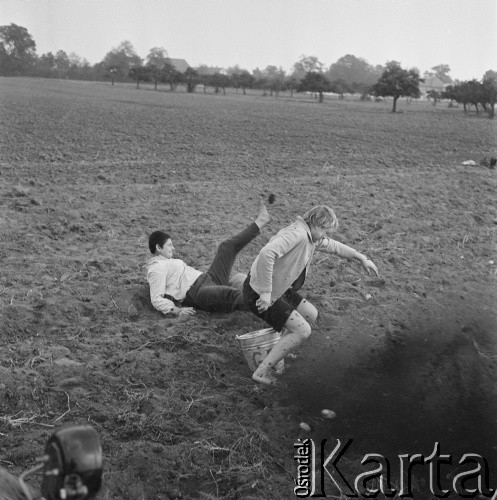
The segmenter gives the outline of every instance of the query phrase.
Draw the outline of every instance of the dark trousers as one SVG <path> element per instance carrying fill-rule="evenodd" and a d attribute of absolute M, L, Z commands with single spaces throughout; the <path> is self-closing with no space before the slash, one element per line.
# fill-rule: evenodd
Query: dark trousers
<path fill-rule="evenodd" d="M 199 277 L 189 289 L 183 302 L 183 306 L 192 307 L 210 312 L 224 312 L 228 313 L 238 310 L 248 310 L 244 304 L 242 291 L 228 285 L 233 265 L 237 255 L 242 249 L 260 233 L 259 227 L 254 222 L 244 230 L 232 237 L 222 242 L 219 246 L 216 254 L 208 270 Z"/>

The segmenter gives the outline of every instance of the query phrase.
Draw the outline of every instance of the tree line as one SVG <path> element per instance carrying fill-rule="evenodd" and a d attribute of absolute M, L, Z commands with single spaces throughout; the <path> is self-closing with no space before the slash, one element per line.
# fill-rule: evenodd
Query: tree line
<path fill-rule="evenodd" d="M 481 81 L 475 79 L 468 81 L 461 82 L 448 86 L 445 91 L 441 93 L 440 97 L 462 104 L 466 113 L 468 105 L 475 105 L 476 113 L 479 114 L 479 104 L 487 114 L 493 119 L 495 115 L 495 105 L 497 101 L 497 72 L 488 70 Z"/>
<path fill-rule="evenodd" d="M 262 70 L 257 68 L 251 72 L 236 65 L 225 69 L 208 67 L 203 64 L 196 68 L 186 67 L 183 71 L 179 71 L 163 47 L 152 47 L 144 60 L 140 58 L 129 41 L 124 41 L 107 53 L 102 61 L 93 65 L 76 54 L 59 50 L 55 55 L 50 52 L 37 56 L 36 44 L 27 29 L 13 24 L 0 27 L 0 76 L 28 76 L 65 79 L 107 81 L 114 85 L 115 81 L 135 81 L 138 88 L 141 82 L 153 82 L 155 88 L 164 83 L 172 92 L 180 85 L 184 85 L 187 92 L 194 92 L 197 87 L 202 86 L 205 93 L 207 87 L 213 88 L 216 93 L 226 93 L 227 87 L 239 90 L 245 94 L 247 89 L 259 89 L 266 93 L 277 96 L 282 92 L 312 92 L 321 102 L 327 92 L 337 93 L 341 100 L 345 94 L 360 94 L 362 99 L 392 97 L 394 113 L 399 97 L 416 98 L 420 96 L 419 84 L 422 80 L 417 69 L 403 69 L 398 61 L 390 61 L 383 65 L 372 66 L 363 59 L 349 54 L 339 59 L 328 68 L 314 56 L 301 56 L 288 73 L 278 66 L 269 66 Z M 463 104 L 464 112 L 469 105 L 474 105 L 478 114 L 480 105 L 493 118 L 497 92 L 497 71 L 487 71 L 481 81 L 451 82 L 449 65 L 440 64 L 425 72 L 424 77 L 436 76 L 447 86 L 444 92 L 430 91 L 428 97 L 435 103 L 441 99 L 446 99 Z"/>

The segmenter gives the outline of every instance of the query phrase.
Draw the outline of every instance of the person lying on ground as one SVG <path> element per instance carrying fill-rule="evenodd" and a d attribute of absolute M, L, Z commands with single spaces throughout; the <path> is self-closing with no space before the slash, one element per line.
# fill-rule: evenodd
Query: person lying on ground
<path fill-rule="evenodd" d="M 300 217 L 291 225 L 279 231 L 261 250 L 253 263 L 243 286 L 243 296 L 246 306 L 257 316 L 261 318 L 275 330 L 284 334 L 258 367 L 252 377 L 254 381 L 268 385 L 278 384 L 274 371 L 276 364 L 311 335 L 311 325 L 317 320 L 318 312 L 314 305 L 301 296 L 298 291 L 304 283 L 315 250 L 337 255 L 346 259 L 359 261 L 367 272 L 378 275 L 378 270 L 374 263 L 358 251 L 327 236 L 338 228 L 338 221 L 332 209 L 326 206 L 316 206 Z"/>
<path fill-rule="evenodd" d="M 229 285 L 230 274 L 237 255 L 243 248 L 259 234 L 261 229 L 271 220 L 263 200 L 261 202 L 256 220 L 242 231 L 221 243 L 209 268 L 205 273 L 185 264 L 184 260 L 173 258 L 174 247 L 170 235 L 162 231 L 154 231 L 149 238 L 149 248 L 153 256 L 147 263 L 147 280 L 150 286 L 150 294 L 152 305 L 162 313 L 178 316 L 193 315 L 196 309 L 211 312 L 224 312 L 228 313 L 238 310 L 246 310 L 241 289 Z"/>

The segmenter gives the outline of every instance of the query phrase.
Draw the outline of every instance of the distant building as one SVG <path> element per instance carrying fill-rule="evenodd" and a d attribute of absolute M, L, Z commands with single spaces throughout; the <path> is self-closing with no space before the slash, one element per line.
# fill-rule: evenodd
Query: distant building
<path fill-rule="evenodd" d="M 428 76 L 430 77 L 420 78 L 419 81 L 419 88 L 421 93 L 421 97 L 426 97 L 429 90 L 430 91 L 443 92 L 448 85 L 443 83 L 438 77 L 434 76 Z"/>
<path fill-rule="evenodd" d="M 170 58 L 165 58 L 165 63 L 171 64 L 175 69 L 181 73 L 183 73 L 191 66 L 184 59 Z"/>
<path fill-rule="evenodd" d="M 226 72 L 223 68 L 217 67 L 211 67 L 203 65 L 202 65 L 197 68 L 197 70 L 200 75 L 209 76 L 220 73 L 221 74 L 226 74 Z"/>

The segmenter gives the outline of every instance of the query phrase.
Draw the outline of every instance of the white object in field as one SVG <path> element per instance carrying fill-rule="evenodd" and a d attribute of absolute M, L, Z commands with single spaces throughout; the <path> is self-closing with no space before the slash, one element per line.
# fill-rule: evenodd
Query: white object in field
<path fill-rule="evenodd" d="M 493 262 L 495 261 L 491 260 L 490 259 L 489 264 L 493 265 L 495 263 Z"/>
<path fill-rule="evenodd" d="M 334 411 L 327 409 L 322 409 L 321 412 L 322 417 L 325 418 L 329 419 L 333 419 L 336 417 L 336 413 Z"/>
<path fill-rule="evenodd" d="M 469 166 L 475 166 L 476 164 L 476 162 L 472 160 L 466 160 L 468 161 L 464 161 L 463 160 L 462 165 Z"/>
<path fill-rule="evenodd" d="M 299 425 L 299 427 L 303 430 L 310 433 L 311 429 L 310 425 L 304 422 L 301 422 Z"/>
<path fill-rule="evenodd" d="M 366 295 L 365 293 L 365 300 L 367 301 L 371 299 L 372 298 L 371 294 L 367 293 Z"/>

